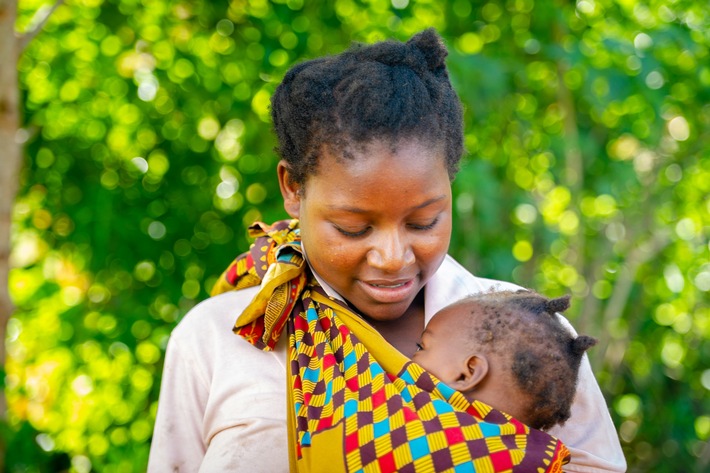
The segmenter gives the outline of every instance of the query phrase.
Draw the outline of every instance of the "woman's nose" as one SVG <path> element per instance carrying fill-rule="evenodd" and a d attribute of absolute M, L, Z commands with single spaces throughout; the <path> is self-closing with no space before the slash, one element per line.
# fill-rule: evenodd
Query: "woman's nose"
<path fill-rule="evenodd" d="M 367 256 L 368 264 L 373 267 L 383 271 L 391 273 L 396 272 L 414 263 L 415 259 L 414 253 L 408 240 L 397 232 L 391 232 L 381 234 L 381 237 L 376 239 L 373 246 L 369 251 Z"/>

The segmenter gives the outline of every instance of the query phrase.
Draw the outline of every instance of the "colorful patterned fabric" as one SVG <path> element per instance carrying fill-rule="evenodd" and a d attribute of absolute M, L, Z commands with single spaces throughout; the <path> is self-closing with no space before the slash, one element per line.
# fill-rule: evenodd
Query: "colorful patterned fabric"
<path fill-rule="evenodd" d="M 309 272 L 300 249 L 298 222 L 293 220 L 268 226 L 258 223 L 251 227 L 251 235 L 258 238 L 248 253 L 243 254 L 228 268 L 213 294 L 249 285 L 261 279 L 261 288 L 253 302 L 237 320 L 234 331 L 262 350 L 272 350 L 286 324 L 289 338 L 289 431 L 292 471 L 311 472 L 560 472 L 569 459 L 569 452 L 561 442 L 546 433 L 533 429 L 481 402 L 470 403 L 462 394 L 450 388 L 396 350 L 375 330 L 341 301 L 328 296 Z"/>

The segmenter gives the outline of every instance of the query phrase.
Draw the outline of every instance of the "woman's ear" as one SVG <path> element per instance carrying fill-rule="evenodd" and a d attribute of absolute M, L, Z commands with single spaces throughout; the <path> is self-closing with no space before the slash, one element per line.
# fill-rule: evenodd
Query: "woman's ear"
<path fill-rule="evenodd" d="M 475 354 L 467 357 L 465 366 L 456 382 L 451 387 L 465 394 L 472 392 L 486 377 L 489 371 L 489 364 L 487 358 L 482 354 Z"/>
<path fill-rule="evenodd" d="M 284 208 L 290 217 L 295 218 L 300 218 L 300 205 L 302 193 L 302 189 L 301 186 L 295 183 L 292 178 L 289 165 L 285 160 L 281 160 L 278 164 L 277 168 L 277 172 L 280 188 L 284 202 Z"/>

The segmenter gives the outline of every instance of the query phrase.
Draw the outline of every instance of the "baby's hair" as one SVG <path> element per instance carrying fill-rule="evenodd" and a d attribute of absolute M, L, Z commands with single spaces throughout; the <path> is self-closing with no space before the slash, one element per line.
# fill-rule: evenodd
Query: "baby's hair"
<path fill-rule="evenodd" d="M 462 108 L 459 99 L 451 85 L 445 63 L 447 51 L 440 37 L 432 27 L 414 36 L 405 43 L 390 40 L 368 45 L 356 45 L 341 54 L 306 61 L 291 68 L 273 94 L 271 112 L 278 143 L 277 151 L 289 165 L 291 178 L 295 183 L 303 184 L 308 176 L 314 173 L 324 146 L 346 158 L 351 158 L 350 147 L 366 145 L 375 140 L 386 139 L 394 146 L 401 140 L 415 138 L 424 143 L 441 148 L 450 179 L 455 175 L 463 150 Z"/>
<path fill-rule="evenodd" d="M 570 410 L 575 395 L 580 363 L 586 350 L 597 343 L 596 339 L 583 335 L 575 337 L 556 314 L 564 312 L 570 306 L 570 296 L 549 299 L 530 290 L 492 292 L 470 296 L 461 302 L 477 318 L 470 328 L 472 340 L 484 350 L 498 355 L 504 359 L 522 391 L 530 399 L 528 421 L 532 428 L 547 429 L 557 424 L 563 424 L 570 416 Z"/>

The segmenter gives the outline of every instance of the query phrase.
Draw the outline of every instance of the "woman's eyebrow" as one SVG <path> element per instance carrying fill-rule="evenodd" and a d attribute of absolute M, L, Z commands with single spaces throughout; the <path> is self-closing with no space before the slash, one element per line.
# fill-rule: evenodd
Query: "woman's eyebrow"
<path fill-rule="evenodd" d="M 335 204 L 331 205 L 327 205 L 328 210 L 341 211 L 350 213 L 361 214 L 368 213 L 369 210 L 349 205 L 340 205 Z M 447 197 L 445 194 L 443 194 L 427 200 L 420 204 L 414 206 L 409 209 L 411 211 L 421 209 L 443 200 Z"/>

